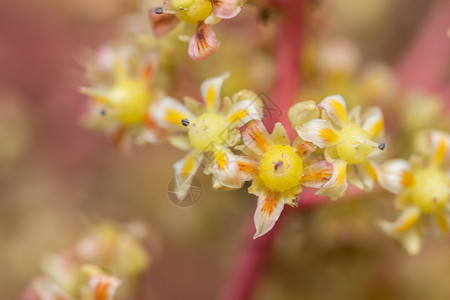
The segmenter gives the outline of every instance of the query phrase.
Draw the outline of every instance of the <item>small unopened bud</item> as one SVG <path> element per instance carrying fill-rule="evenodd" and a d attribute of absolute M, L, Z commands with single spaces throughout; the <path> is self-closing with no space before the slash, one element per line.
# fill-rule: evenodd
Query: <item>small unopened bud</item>
<path fill-rule="evenodd" d="M 188 126 L 190 123 L 188 119 L 184 118 L 183 120 L 182 118 L 181 124 L 184 126 Z"/>
<path fill-rule="evenodd" d="M 378 147 L 380 150 L 384 150 L 386 145 L 384 144 L 386 143 L 380 143 L 379 142 Z"/>
<path fill-rule="evenodd" d="M 159 7 L 155 9 L 155 13 L 159 15 L 162 14 L 163 14 L 164 11 L 162 7 Z"/>

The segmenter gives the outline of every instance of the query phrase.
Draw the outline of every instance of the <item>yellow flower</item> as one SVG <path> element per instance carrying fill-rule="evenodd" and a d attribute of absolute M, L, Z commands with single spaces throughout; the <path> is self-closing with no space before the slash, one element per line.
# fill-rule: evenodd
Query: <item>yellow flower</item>
<path fill-rule="evenodd" d="M 240 135 L 238 129 L 251 120 L 261 120 L 261 105 L 255 94 L 247 91 L 243 91 L 235 95 L 232 99 L 226 98 L 221 102 L 220 95 L 220 90 L 224 80 L 228 77 L 228 72 L 221 76 L 204 81 L 201 86 L 201 93 L 204 101 L 204 105 L 190 98 L 185 98 L 185 105 L 170 97 L 163 98 L 154 111 L 154 118 L 157 124 L 169 130 L 176 130 L 180 134 L 169 136 L 169 141 L 173 146 L 190 152 L 184 158 L 175 163 L 174 167 L 178 184 L 176 194 L 181 200 L 186 195 L 193 177 L 203 161 L 205 165 L 205 173 L 214 175 L 214 188 L 240 188 L 243 183 L 233 152 L 229 149 L 239 140 Z"/>
<path fill-rule="evenodd" d="M 443 232 L 449 230 L 446 215 L 450 198 L 450 169 L 444 164 L 450 153 L 450 135 L 446 133 L 437 131 L 432 131 L 425 134 L 422 139 L 427 146 L 427 150 L 411 158 L 410 162 L 400 159 L 391 160 L 384 163 L 378 169 L 379 182 L 386 189 L 398 195 L 396 201 L 397 207 L 403 211 L 395 222 L 382 221 L 379 226 L 390 235 L 398 239 L 407 251 L 411 254 L 417 254 L 421 247 L 421 234 L 424 216 L 432 216 Z"/>
<path fill-rule="evenodd" d="M 96 62 L 90 75 L 92 83 L 92 87 L 84 87 L 80 88 L 81 93 L 89 95 L 92 101 L 82 122 L 88 127 L 99 130 L 111 136 L 116 146 L 127 146 L 131 143 L 156 142 L 161 139 L 162 131 L 158 128 L 150 117 L 148 112 L 152 103 L 157 96 L 155 92 L 151 90 L 151 81 L 154 75 L 156 67 L 156 58 L 143 53 L 142 49 L 129 45 L 123 45 L 119 47 L 108 46 L 99 49 L 96 58 Z"/>
<path fill-rule="evenodd" d="M 384 122 L 382 113 L 380 109 L 376 107 L 370 108 L 360 117 L 360 107 L 355 107 L 348 115 L 346 111 L 346 104 L 343 98 L 337 94 L 324 99 L 318 106 L 322 111 L 322 119 L 315 119 L 295 127 L 300 137 L 307 141 L 311 142 L 324 149 L 324 153 L 326 160 L 334 164 L 334 170 L 331 179 L 318 192 L 318 194 L 327 195 L 331 200 L 336 200 L 344 195 L 348 185 L 347 179 L 359 188 L 365 191 L 371 191 L 376 180 L 375 163 L 369 159 L 378 154 L 385 148 L 385 143 L 377 143 L 372 140 L 382 135 L 384 130 Z"/>
<path fill-rule="evenodd" d="M 256 231 L 254 238 L 263 235 L 273 228 L 281 213 L 285 204 L 296 207 L 302 190 L 302 185 L 319 189 L 330 177 L 332 173 L 332 164 L 325 161 L 315 161 L 309 160 L 305 158 L 317 148 L 310 143 L 305 142 L 298 137 L 292 145 L 283 126 L 279 122 L 275 126 L 274 130 L 270 136 L 261 121 L 253 121 L 247 125 L 242 134 L 243 140 L 247 149 L 243 148 L 248 156 L 242 157 L 237 157 L 238 166 L 245 180 L 253 180 L 248 192 L 259 197 L 254 217 Z"/>

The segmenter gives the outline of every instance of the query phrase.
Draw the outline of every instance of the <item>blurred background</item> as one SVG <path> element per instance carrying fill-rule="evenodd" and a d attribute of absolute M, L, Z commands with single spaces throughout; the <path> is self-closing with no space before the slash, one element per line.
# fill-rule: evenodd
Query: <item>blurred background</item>
<path fill-rule="evenodd" d="M 84 65 L 89 55 L 95 48 L 124 34 L 131 20 L 139 20 L 150 33 L 145 12 L 156 1 L 118 0 L 70 0 L 62 2 L 53 0 L 0 1 L 0 266 L 0 299 L 17 299 L 31 279 L 41 274 L 41 259 L 48 253 L 57 252 L 75 243 L 87 229 L 104 220 L 120 222 L 141 221 L 149 231 L 146 246 L 153 261 L 143 277 L 138 299 L 216 299 L 225 285 L 241 248 L 251 239 L 253 228 L 249 227 L 257 200 L 242 191 L 214 191 L 209 177 L 198 175 L 203 189 L 200 200 L 195 206 L 183 209 L 176 207 L 168 200 L 167 187 L 173 175 L 172 164 L 184 154 L 166 144 L 137 147 L 125 154 L 115 150 L 106 137 L 80 127 L 80 119 L 88 99 L 77 91 L 86 83 Z M 427 237 L 423 251 L 416 257 L 411 257 L 377 229 L 374 223 L 378 218 L 394 219 L 393 195 L 376 188 L 373 193 L 359 198 L 300 211 L 286 208 L 289 212 L 279 223 L 273 246 L 265 261 L 252 299 L 450 299 L 450 242 L 448 237 Z M 387 116 L 389 142 L 399 143 L 387 156 L 409 156 L 409 130 L 431 127 L 449 130 L 448 116 L 443 108 L 448 105 L 448 82 L 450 71 L 447 58 L 447 86 L 430 90 L 420 86 L 413 92 L 399 89 L 396 68 L 413 40 L 420 32 L 435 5 L 446 1 L 418 0 L 311 1 L 302 56 L 302 86 L 297 100 L 320 99 L 328 93 L 343 93 L 351 104 L 381 105 Z M 269 93 L 274 78 L 273 45 L 273 21 L 261 19 L 261 10 L 249 3 L 239 16 L 215 27 L 222 46 L 216 54 L 206 61 L 195 63 L 188 58 L 186 43 L 174 43 L 176 57 L 168 55 L 157 80 L 171 96 L 188 95 L 199 98 L 199 83 L 228 69 L 232 76 L 225 84 L 223 95 L 229 95 L 243 88 Z M 366 72 L 374 64 L 382 64 L 383 73 L 372 86 Z M 414 98 L 409 106 L 404 102 L 406 98 Z M 360 91 L 366 82 L 369 90 Z"/>

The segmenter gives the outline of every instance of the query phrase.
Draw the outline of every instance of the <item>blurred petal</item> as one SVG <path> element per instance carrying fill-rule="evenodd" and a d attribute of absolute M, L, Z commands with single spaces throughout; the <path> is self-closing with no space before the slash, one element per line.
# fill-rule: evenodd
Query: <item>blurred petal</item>
<path fill-rule="evenodd" d="M 271 139 L 274 145 L 290 145 L 290 140 L 284 127 L 281 123 L 276 123 L 272 133 L 271 135 Z"/>
<path fill-rule="evenodd" d="M 284 203 L 281 199 L 279 193 L 268 191 L 264 191 L 259 194 L 257 206 L 254 216 L 254 220 L 256 231 L 254 238 L 255 239 L 263 235 L 272 229 L 279 217 L 284 207 Z"/>
<path fill-rule="evenodd" d="M 236 103 L 231 107 L 228 117 L 229 122 L 233 123 L 236 127 L 240 127 L 253 120 L 261 120 L 262 117 L 259 108 L 257 101 L 253 100 L 243 100 Z"/>
<path fill-rule="evenodd" d="M 325 183 L 331 178 L 333 171 L 333 164 L 326 161 L 316 161 L 311 164 L 307 166 L 303 169 L 302 179 L 301 184 L 308 187 L 315 188 L 322 188 Z"/>
<path fill-rule="evenodd" d="M 184 135 L 172 135 L 167 137 L 168 142 L 173 146 L 181 150 L 187 151 L 187 150 L 191 149 L 191 146 L 189 138 L 187 135 L 183 134 Z"/>
<path fill-rule="evenodd" d="M 206 24 L 202 24 L 197 28 L 197 32 L 190 38 L 189 43 L 189 47 L 188 51 L 189 55 L 193 60 L 198 61 L 208 58 L 211 55 L 216 52 L 220 45 L 220 42 L 216 38 L 215 32 L 212 30 L 211 26 Z"/>
<path fill-rule="evenodd" d="M 221 88 L 225 79 L 229 78 L 229 73 L 227 72 L 220 76 L 208 79 L 204 81 L 201 85 L 201 94 L 206 104 L 206 106 L 209 111 L 218 112 L 220 105 L 220 94 Z"/>
<path fill-rule="evenodd" d="M 178 20 L 174 14 L 165 13 L 159 14 L 158 15 L 155 11 L 156 8 L 152 8 L 148 10 L 148 15 L 150 22 L 151 26 L 156 37 L 160 37 L 164 35 L 174 29 L 178 23 Z"/>
<path fill-rule="evenodd" d="M 37 278 L 32 281 L 30 285 L 26 290 L 22 298 L 24 300 L 73 300 L 73 298 L 68 295 L 56 284 L 49 280 L 48 278 L 43 277 L 41 278 Z"/>
<path fill-rule="evenodd" d="M 378 180 L 381 186 L 392 193 L 397 194 L 405 188 L 411 187 L 415 184 L 415 180 L 413 175 L 411 172 L 411 168 L 410 163 L 404 160 L 400 159 L 395 159 L 386 162 L 382 164 L 376 168 Z"/>
<path fill-rule="evenodd" d="M 348 178 L 349 182 L 353 184 L 363 191 L 368 192 L 372 190 L 377 179 L 377 177 L 374 164 L 370 161 L 366 161 L 358 164 L 350 165 L 348 168 Z"/>
<path fill-rule="evenodd" d="M 347 162 L 339 159 L 334 162 L 334 166 L 332 175 L 329 181 L 319 190 L 318 190 L 317 194 L 326 196 L 332 200 L 336 200 L 344 196 L 345 193 L 348 186 L 347 177 L 346 179 Z"/>
<path fill-rule="evenodd" d="M 242 132 L 242 137 L 244 142 L 247 147 L 251 149 L 254 153 L 262 155 L 266 151 L 269 149 L 269 145 L 268 134 L 266 129 L 261 121 L 253 121 L 246 124 L 245 128 Z"/>
<path fill-rule="evenodd" d="M 349 120 L 346 111 L 346 105 L 345 101 L 342 96 L 338 95 L 334 95 L 325 98 L 318 106 L 324 109 L 327 113 L 330 118 L 335 124 L 341 128 L 350 121 Z"/>
<path fill-rule="evenodd" d="M 89 282 L 89 286 L 94 292 L 94 300 L 111 300 L 114 298 L 117 289 L 121 282 L 120 280 L 115 277 L 106 275 L 98 275 L 91 278 Z"/>
<path fill-rule="evenodd" d="M 314 119 L 296 128 L 298 134 L 302 139 L 306 141 L 311 142 L 322 148 L 334 145 L 338 142 L 338 134 L 333 128 L 331 123 L 327 120 Z"/>
<path fill-rule="evenodd" d="M 164 97 L 155 106 L 152 112 L 152 116 L 155 122 L 161 127 L 182 130 L 186 130 L 186 127 L 182 125 L 182 120 L 187 119 L 191 121 L 195 120 L 195 116 L 182 104 L 175 99 L 170 97 Z"/>
<path fill-rule="evenodd" d="M 361 126 L 361 107 L 362 106 L 358 105 L 352 109 L 348 114 L 348 118 L 350 122 L 354 123 L 359 126 Z"/>
<path fill-rule="evenodd" d="M 446 133 L 438 131 L 432 131 L 430 134 L 431 148 L 431 152 L 433 161 L 438 164 L 441 164 L 444 160 L 450 153 L 450 135 Z"/>
<path fill-rule="evenodd" d="M 194 176 L 198 169 L 201 163 L 203 156 L 198 150 L 194 149 L 182 159 L 178 161 L 174 164 L 176 185 L 174 193 L 175 193 L 177 197 L 181 200 L 185 197 L 189 189 Z"/>
<path fill-rule="evenodd" d="M 364 112 L 363 119 L 363 123 L 362 128 L 369 133 L 369 137 L 371 138 L 375 138 L 380 136 L 383 135 L 384 129 L 384 121 L 383 114 L 380 108 L 376 107 L 372 107 L 368 109 Z"/>
<path fill-rule="evenodd" d="M 241 10 L 242 2 L 242 0 L 212 0 L 211 2 L 213 6 L 213 9 L 214 15 L 220 18 L 227 19 L 235 17 Z"/>

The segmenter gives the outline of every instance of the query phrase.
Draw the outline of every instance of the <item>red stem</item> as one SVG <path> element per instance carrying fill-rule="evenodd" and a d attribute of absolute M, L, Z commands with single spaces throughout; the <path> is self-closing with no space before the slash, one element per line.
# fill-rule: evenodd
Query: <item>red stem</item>
<path fill-rule="evenodd" d="M 277 71 L 274 92 L 274 99 L 281 111 L 281 116 L 276 116 L 272 119 L 267 120 L 269 132 L 276 122 L 282 122 L 289 134 L 293 134 L 287 115 L 288 110 L 293 103 L 298 90 L 299 72 L 299 62 L 302 34 L 302 27 L 304 7 L 307 3 L 302 0 L 278 0 L 273 2 L 273 5 L 280 9 L 280 14 L 279 22 L 276 33 L 276 67 Z M 236 262 L 229 281 L 223 294 L 222 299 L 229 300 L 240 300 L 249 299 L 251 296 L 267 255 L 270 249 L 275 234 L 274 229 L 256 240 L 252 240 L 251 238 L 255 230 L 252 218 L 246 228 L 246 235 L 249 241 L 242 251 Z"/>

